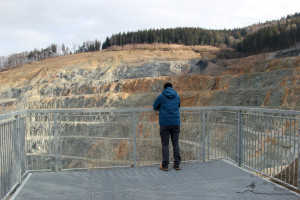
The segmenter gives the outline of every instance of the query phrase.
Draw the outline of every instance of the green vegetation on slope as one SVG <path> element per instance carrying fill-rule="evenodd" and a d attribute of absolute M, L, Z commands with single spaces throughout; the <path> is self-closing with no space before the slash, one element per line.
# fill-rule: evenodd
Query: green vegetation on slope
<path fill-rule="evenodd" d="M 296 13 L 293 15 L 288 15 L 287 17 L 280 20 L 269 22 L 262 24 L 257 24 L 243 28 L 239 28 L 230 30 L 211 30 L 200 28 L 194 28 L 190 27 L 178 28 L 158 29 L 140 30 L 135 32 L 119 33 L 106 38 L 106 40 L 103 44 L 102 48 L 105 49 L 111 46 L 122 46 L 128 44 L 140 44 L 163 43 L 173 44 L 196 45 L 207 45 L 218 46 L 225 45 L 247 55 L 259 53 L 279 50 L 291 47 L 300 41 L 300 13 Z"/>

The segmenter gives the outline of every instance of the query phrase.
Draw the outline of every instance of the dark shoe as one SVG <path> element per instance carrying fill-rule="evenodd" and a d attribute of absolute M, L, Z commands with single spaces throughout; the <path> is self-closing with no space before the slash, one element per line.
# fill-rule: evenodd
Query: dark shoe
<path fill-rule="evenodd" d="M 176 170 L 180 170 L 179 166 L 175 166 L 175 165 L 174 163 L 173 168 Z"/>
<path fill-rule="evenodd" d="M 168 171 L 168 168 L 163 168 L 161 164 L 159 167 L 159 169 L 160 169 L 164 171 Z"/>

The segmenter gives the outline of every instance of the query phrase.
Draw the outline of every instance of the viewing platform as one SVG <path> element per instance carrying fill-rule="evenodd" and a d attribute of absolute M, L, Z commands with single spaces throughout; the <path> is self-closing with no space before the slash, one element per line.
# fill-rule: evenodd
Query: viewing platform
<path fill-rule="evenodd" d="M 87 171 L 73 171 L 56 173 L 48 172 L 30 174 L 28 179 L 22 185 L 12 199 L 17 200 L 60 200 L 64 199 L 73 200 L 124 199 L 125 200 L 158 199 L 175 200 L 173 199 L 186 200 L 238 200 L 249 199 L 264 200 L 268 199 L 277 200 L 299 200 L 300 196 L 283 187 L 261 178 L 238 167 L 225 161 L 220 160 L 216 161 L 210 161 L 202 163 L 182 164 L 181 169 L 177 171 L 171 168 L 167 173 L 159 169 L 158 166 L 135 168 L 129 168 Z M 253 187 L 249 186 L 253 183 Z"/>
<path fill-rule="evenodd" d="M 281 199 L 300 199 L 300 195 L 293 191 L 300 191 L 300 170 L 299 166 L 300 140 L 300 111 L 290 111 L 266 109 L 233 107 L 203 107 L 201 108 L 181 108 L 180 143 L 182 161 L 181 170 L 175 171 L 170 163 L 168 173 L 157 168 L 161 162 L 161 143 L 159 134 L 158 113 L 150 109 L 85 109 L 51 110 L 26 110 L 0 115 L 0 146 L 1 150 L 0 171 L 0 200 L 89 199 L 203 199 L 207 200 L 214 199 Z M 172 147 L 170 143 L 170 160 L 172 161 Z"/>

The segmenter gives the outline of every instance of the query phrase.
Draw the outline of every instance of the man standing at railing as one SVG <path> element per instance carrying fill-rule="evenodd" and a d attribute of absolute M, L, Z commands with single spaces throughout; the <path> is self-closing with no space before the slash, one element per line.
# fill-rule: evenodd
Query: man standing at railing
<path fill-rule="evenodd" d="M 159 168 L 164 171 L 168 171 L 169 157 L 169 138 L 171 135 L 172 144 L 173 148 L 174 162 L 173 169 L 180 170 L 179 166 L 181 161 L 179 143 L 178 144 L 180 129 L 180 114 L 179 110 L 180 104 L 180 98 L 176 91 L 172 87 L 172 83 L 164 83 L 164 89 L 160 95 L 159 95 L 154 102 L 153 107 L 155 110 L 159 110 L 159 115 L 160 133 L 162 145 L 162 153 L 163 159 L 162 164 Z"/>

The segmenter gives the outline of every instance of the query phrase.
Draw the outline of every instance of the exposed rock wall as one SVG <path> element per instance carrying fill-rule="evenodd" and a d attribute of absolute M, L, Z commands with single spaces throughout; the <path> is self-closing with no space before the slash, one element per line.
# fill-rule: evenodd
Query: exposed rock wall
<path fill-rule="evenodd" d="M 161 92 L 165 82 L 172 82 L 181 97 L 181 106 L 244 106 L 289 109 L 300 110 L 300 56 L 285 56 L 277 58 L 276 53 L 263 54 L 237 59 L 217 59 L 217 50 L 201 47 L 200 50 L 188 49 L 164 49 L 116 51 L 106 51 L 66 56 L 58 58 L 54 58 L 24 66 L 24 67 L 0 73 L 0 109 L 34 109 L 41 108 L 45 109 L 68 108 L 105 108 L 144 107 L 151 108 L 154 100 Z M 78 161 L 84 157 L 95 159 L 95 163 L 90 162 L 89 167 L 93 167 L 96 162 L 106 162 L 106 157 L 127 160 L 130 143 L 127 139 L 130 131 L 124 129 L 124 137 L 117 141 L 109 143 L 106 137 L 110 134 L 120 135 L 119 128 L 114 132 L 105 128 L 96 126 L 89 122 L 76 124 L 70 119 L 62 128 L 64 148 L 62 153 L 65 161 L 64 165 L 68 167 L 85 167 Z M 190 141 L 200 138 L 198 129 L 192 127 L 185 132 L 195 136 L 182 145 L 183 153 L 186 159 L 193 159 L 198 153 L 190 152 L 191 146 Z M 43 147 L 45 143 L 38 137 L 33 136 L 29 148 L 32 153 L 39 153 L 38 144 Z M 146 155 L 148 147 L 159 149 L 160 143 L 150 144 L 145 139 L 145 144 L 141 145 L 141 149 Z M 147 138 L 149 133 L 155 133 L 158 129 L 154 127 L 155 131 L 149 131 L 145 127 L 142 133 Z M 157 150 L 152 160 L 160 160 L 160 151 Z M 97 139 L 87 137 L 91 134 L 97 133 Z M 76 133 L 81 134 L 80 137 L 88 139 L 78 140 Z M 38 128 L 34 126 L 32 132 L 35 133 Z M 234 134 L 233 130 L 227 134 Z M 222 147 L 218 151 L 225 151 Z M 72 158 L 65 157 L 70 154 Z M 224 140 L 220 135 L 220 141 Z"/>
<path fill-rule="evenodd" d="M 225 60 L 216 58 L 215 51 L 208 51 L 178 50 L 173 49 L 169 51 L 156 49 L 151 51 L 151 56 L 148 50 L 105 52 L 100 52 L 90 55 L 74 64 L 70 61 L 59 61 L 54 59 L 65 59 L 69 58 L 52 58 L 53 63 L 61 66 L 52 66 L 49 58 L 47 68 L 45 62 L 41 62 L 30 72 L 30 65 L 18 69 L 24 70 L 24 76 L 11 75 L 16 71 L 6 72 L 10 77 L 11 83 L 2 82 L 0 92 L 1 107 L 9 109 L 14 108 L 20 109 L 33 108 L 56 108 L 129 107 L 151 107 L 154 99 L 162 91 L 164 82 L 172 82 L 175 88 L 181 96 L 183 106 L 245 106 L 290 109 L 299 110 L 299 99 L 300 89 L 299 85 L 300 67 L 300 56 L 277 58 L 274 53 L 264 54 L 238 59 Z M 3 78 L 6 74 L 1 74 Z"/>

